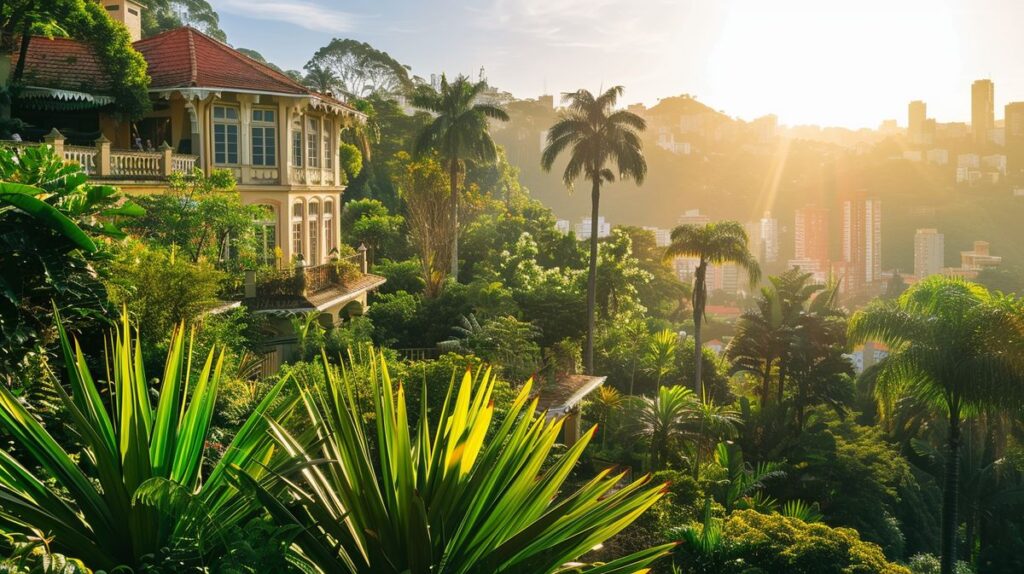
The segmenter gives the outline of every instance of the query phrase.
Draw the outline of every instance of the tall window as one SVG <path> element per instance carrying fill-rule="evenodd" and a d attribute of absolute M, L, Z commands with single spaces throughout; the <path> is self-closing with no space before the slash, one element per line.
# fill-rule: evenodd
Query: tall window
<path fill-rule="evenodd" d="M 303 246 L 303 223 L 304 207 L 301 202 L 297 202 L 293 204 L 292 215 L 292 233 L 293 255 L 297 257 L 304 255 Z"/>
<path fill-rule="evenodd" d="M 261 205 L 259 214 L 254 217 L 256 228 L 258 256 L 264 265 L 274 265 L 276 261 L 277 233 L 276 226 L 277 228 L 276 214 L 273 207 L 265 205 Z"/>
<path fill-rule="evenodd" d="M 323 149 L 324 167 L 327 169 L 334 169 L 334 158 L 337 153 L 337 149 L 334 148 L 332 144 L 333 134 L 333 121 L 325 118 L 323 121 Z"/>
<path fill-rule="evenodd" d="M 292 167 L 303 167 L 303 145 L 302 124 L 301 119 L 297 118 L 292 121 L 291 133 L 292 151 Z"/>
<path fill-rule="evenodd" d="M 213 106 L 214 164 L 238 164 L 239 126 L 239 113 L 238 108 L 226 106 Z"/>
<path fill-rule="evenodd" d="M 319 167 L 320 147 L 320 122 L 318 118 L 307 118 L 306 129 L 306 139 L 307 163 L 308 167 L 314 168 Z"/>
<path fill-rule="evenodd" d="M 315 201 L 310 201 L 308 208 L 309 249 L 310 254 L 309 259 L 311 265 L 318 265 L 320 261 L 319 236 L 319 203 Z"/>
<path fill-rule="evenodd" d="M 325 249 L 330 253 L 335 247 L 335 240 L 333 230 L 333 219 L 334 205 L 333 200 L 327 199 L 325 202 L 322 216 L 323 222 L 323 233 Z"/>
<path fill-rule="evenodd" d="M 269 109 L 253 109 L 252 114 L 251 143 L 252 147 L 252 166 L 276 166 L 276 111 Z"/>

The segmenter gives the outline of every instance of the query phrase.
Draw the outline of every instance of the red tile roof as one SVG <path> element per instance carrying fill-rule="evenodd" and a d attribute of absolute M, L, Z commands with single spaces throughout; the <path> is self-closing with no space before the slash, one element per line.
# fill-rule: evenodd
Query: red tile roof
<path fill-rule="evenodd" d="M 134 46 L 146 59 L 151 80 L 150 90 L 182 88 L 202 88 L 313 96 L 322 101 L 354 111 L 352 107 L 330 96 L 313 91 L 273 68 L 250 58 L 228 46 L 190 27 L 179 27 L 136 42 Z M 33 37 L 26 60 L 25 83 L 33 86 L 99 93 L 106 93 L 110 87 L 105 68 L 88 44 L 73 39 Z M 16 63 L 18 57 L 16 52 L 12 57 L 12 63 Z"/>
<path fill-rule="evenodd" d="M 34 36 L 30 41 L 26 59 L 23 80 L 24 85 L 92 93 L 107 93 L 110 87 L 105 68 L 89 45 L 71 39 Z M 17 48 L 11 56 L 12 71 L 17 64 L 20 55 Z M 20 47 L 20 39 L 14 45 Z"/>
<path fill-rule="evenodd" d="M 283 74 L 238 52 L 230 47 L 190 27 L 181 27 L 135 42 L 134 47 L 147 59 L 152 90 L 194 87 L 232 89 L 291 94 L 310 94 L 310 90 Z"/>

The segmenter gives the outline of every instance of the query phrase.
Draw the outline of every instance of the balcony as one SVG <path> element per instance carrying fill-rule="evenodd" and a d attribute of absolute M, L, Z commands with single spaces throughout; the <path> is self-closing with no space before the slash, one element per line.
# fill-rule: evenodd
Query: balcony
<path fill-rule="evenodd" d="M 44 144 L 31 142 L 5 141 L 0 142 L 0 146 L 12 148 L 23 148 L 41 145 L 49 145 L 68 162 L 79 164 L 85 173 L 96 179 L 107 179 L 127 181 L 155 181 L 164 180 L 173 173 L 191 173 L 197 165 L 197 157 L 192 155 L 177 154 L 166 144 L 156 151 L 112 150 L 110 142 L 101 136 L 93 146 L 82 146 L 66 145 L 64 136 L 58 130 L 54 130 L 44 138 Z"/>
<path fill-rule="evenodd" d="M 298 266 L 291 268 L 246 272 L 244 304 L 254 310 L 278 310 L 301 311 L 317 309 L 322 311 L 360 298 L 366 293 L 385 283 L 385 278 L 367 272 L 367 264 L 365 250 L 354 255 L 316 266 Z"/>

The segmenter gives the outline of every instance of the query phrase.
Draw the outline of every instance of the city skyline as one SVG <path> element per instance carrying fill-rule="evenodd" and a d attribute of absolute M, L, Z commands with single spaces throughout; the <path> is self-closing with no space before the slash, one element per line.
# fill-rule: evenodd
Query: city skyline
<path fill-rule="evenodd" d="M 283 68 L 300 69 L 314 51 L 335 36 L 367 41 L 413 67 L 413 73 L 425 77 L 438 72 L 476 74 L 483 65 L 494 84 L 522 98 L 618 84 L 626 85 L 625 101 L 653 105 L 661 98 L 687 93 L 745 121 L 774 112 L 784 125 L 810 124 L 875 129 L 883 120 L 904 117 L 906 102 L 923 99 L 939 122 L 970 121 L 970 81 L 987 77 L 999 84 L 994 104 L 999 111 L 1010 101 L 1024 100 L 1024 77 L 1017 75 L 1012 55 L 1024 48 L 1024 38 L 1012 27 L 1024 14 L 1024 5 L 1006 0 L 955 0 L 892 2 L 869 0 L 853 8 L 798 0 L 785 0 L 768 5 L 750 0 L 709 3 L 653 1 L 636 5 L 620 0 L 585 3 L 580 0 L 495 0 L 469 6 L 449 0 L 442 3 L 441 35 L 427 13 L 432 7 L 407 1 L 333 3 L 326 0 L 305 0 L 283 4 L 266 0 L 212 0 L 231 45 L 258 50 Z"/>

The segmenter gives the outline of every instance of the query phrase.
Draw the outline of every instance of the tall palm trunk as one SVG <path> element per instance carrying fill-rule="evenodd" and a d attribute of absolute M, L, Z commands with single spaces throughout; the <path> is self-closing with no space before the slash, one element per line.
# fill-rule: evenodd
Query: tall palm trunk
<path fill-rule="evenodd" d="M 782 405 L 784 397 L 784 389 L 785 383 L 788 373 L 788 366 L 785 358 L 780 359 L 779 372 L 779 376 L 777 388 L 777 398 L 776 402 L 778 405 Z"/>
<path fill-rule="evenodd" d="M 452 212 L 451 217 L 453 229 L 452 237 L 450 275 L 456 281 L 458 281 L 459 262 L 459 203 L 458 184 L 459 166 L 457 157 L 453 157 L 450 161 L 449 172 L 452 202 L 451 207 Z"/>
<path fill-rule="evenodd" d="M 596 302 L 596 282 L 598 247 L 598 220 L 600 193 L 600 181 L 599 176 L 595 175 L 592 182 L 592 207 L 589 266 L 588 275 L 587 310 L 587 319 L 588 323 L 585 353 L 585 364 L 586 374 L 594 375 L 594 345 L 596 322 L 595 314 Z"/>
<path fill-rule="evenodd" d="M 766 362 L 762 380 L 761 398 L 762 402 L 762 409 L 766 403 L 767 405 L 770 389 L 771 372 L 774 361 L 774 358 L 769 358 Z"/>
<path fill-rule="evenodd" d="M 960 432 L 960 416 L 958 407 L 951 406 L 949 416 L 948 445 L 948 453 L 945 469 L 945 482 L 943 496 L 943 502 L 941 536 L 941 574 L 953 574 L 956 561 L 956 539 L 958 527 L 958 499 Z"/>
<path fill-rule="evenodd" d="M 693 298 L 694 342 L 695 378 L 694 387 L 696 395 L 699 400 L 703 398 L 702 389 L 702 337 L 701 332 L 706 303 L 706 278 L 707 262 L 702 259 L 696 269 Z"/>

